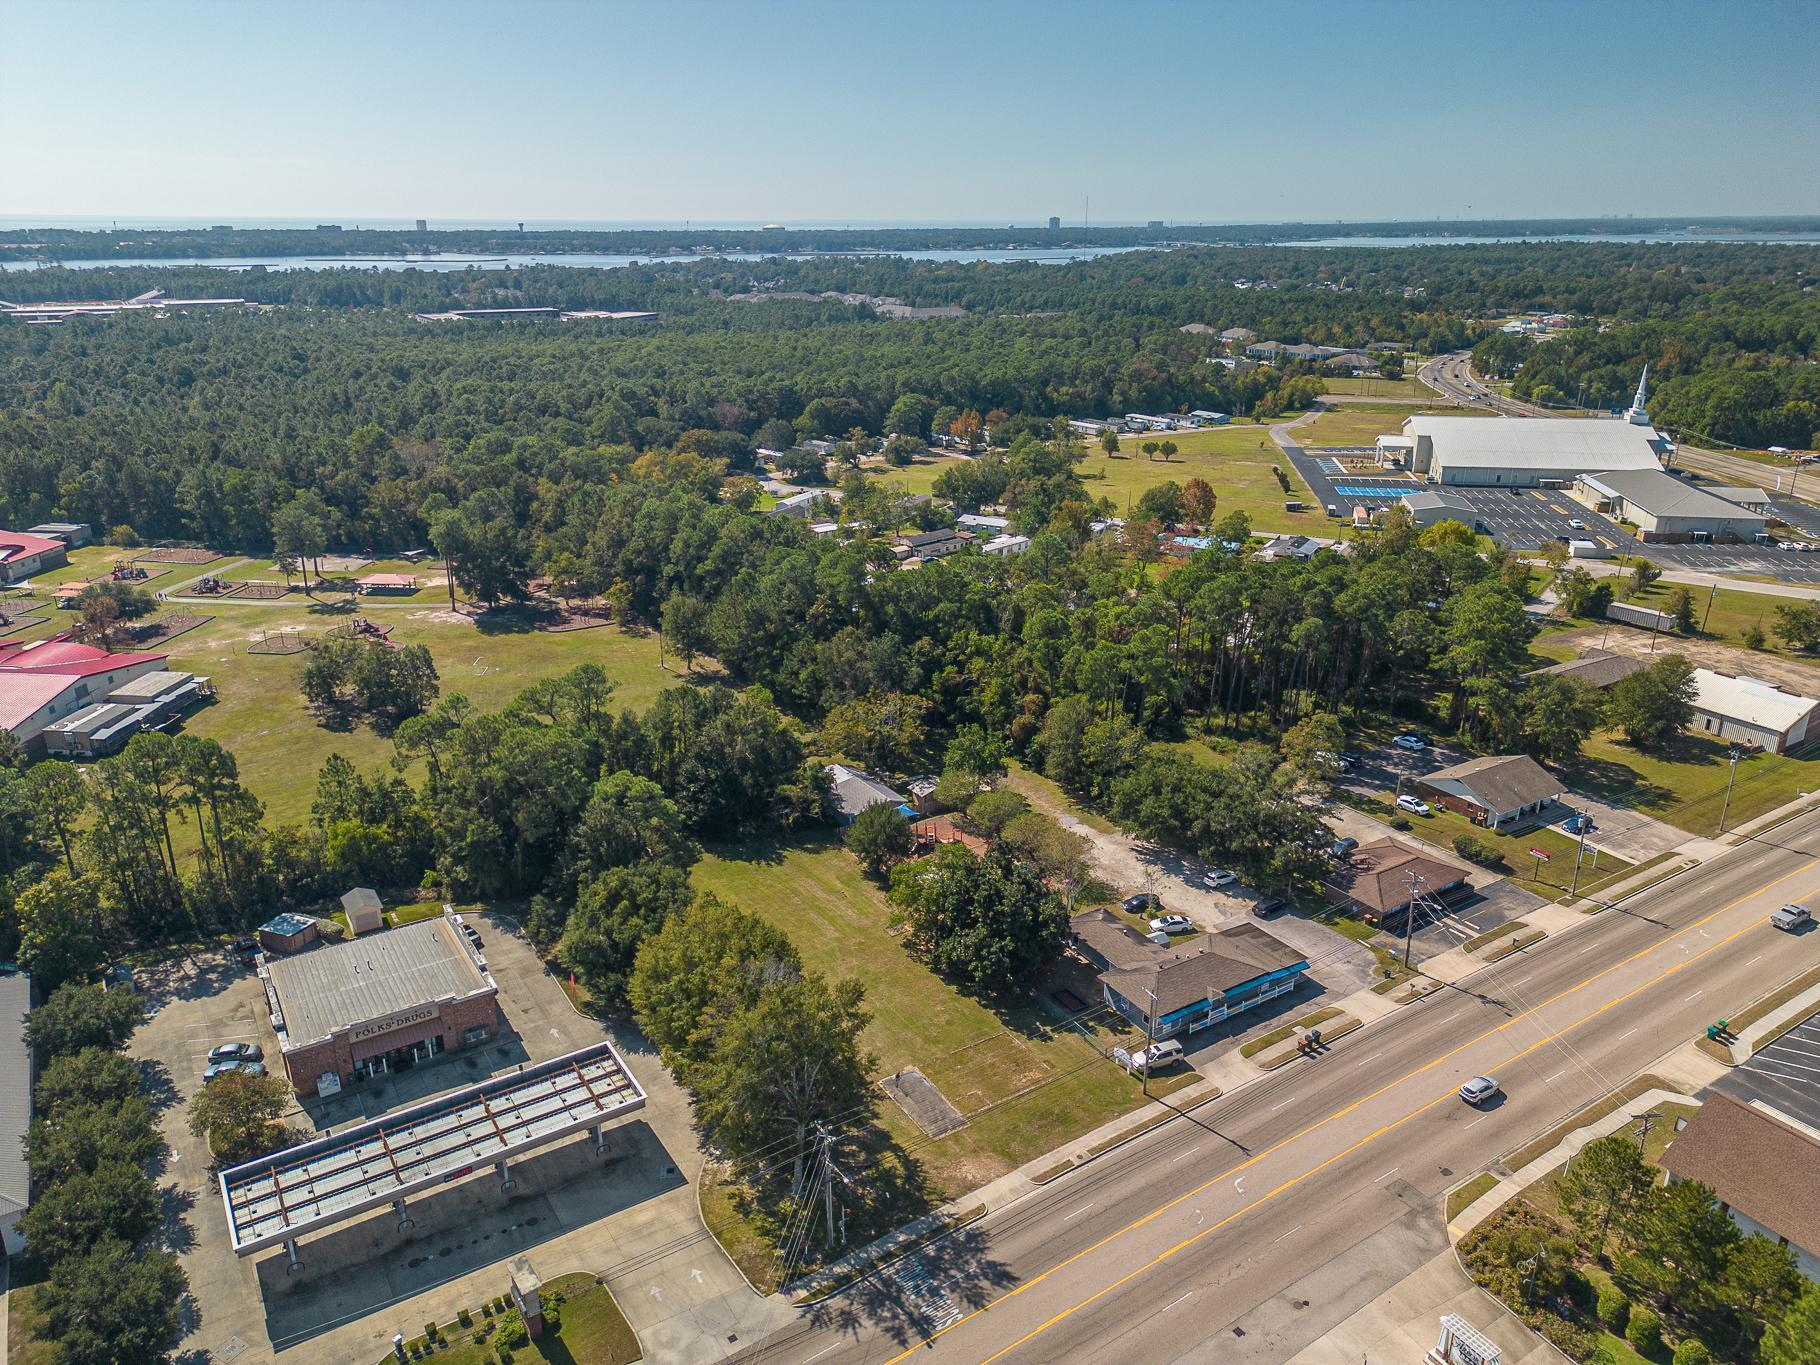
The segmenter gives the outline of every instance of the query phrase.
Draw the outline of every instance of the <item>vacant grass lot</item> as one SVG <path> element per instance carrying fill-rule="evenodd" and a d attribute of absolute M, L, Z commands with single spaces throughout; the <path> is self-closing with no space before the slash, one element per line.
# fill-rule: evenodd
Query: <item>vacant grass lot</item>
<path fill-rule="evenodd" d="M 1728 780 L 1727 743 L 1689 732 L 1662 751 L 1647 753 L 1634 749 L 1611 734 L 1596 735 L 1585 742 L 1580 760 L 1562 769 L 1570 785 L 1613 804 L 1634 807 L 1693 834 L 1717 834 Z M 1726 826 L 1731 829 L 1820 787 L 1820 757 L 1794 757 L 1761 753 L 1740 760 Z"/>
<path fill-rule="evenodd" d="M 1428 401 L 1439 396 L 1411 373 L 1400 379 L 1392 380 L 1376 377 L 1329 377 L 1324 382 L 1325 394 L 1340 396 L 1401 397 L 1416 402 Z"/>
<path fill-rule="evenodd" d="M 888 1099 L 879 1106 L 880 1123 L 896 1144 L 919 1160 L 933 1202 L 955 1197 L 1108 1120 L 1142 1106 L 1139 1082 L 1121 1072 L 1098 1052 L 1116 1034 L 1108 1031 L 1091 1042 L 1076 1031 L 1053 1032 L 1055 1017 L 1024 995 L 992 1008 L 941 980 L 906 954 L 888 928 L 891 912 L 880 889 L 865 878 L 852 856 L 833 839 L 787 847 L 763 839 L 717 848 L 694 869 L 695 886 L 761 916 L 788 933 L 809 968 L 864 982 L 873 1019 L 864 1041 L 877 1054 L 879 1075 L 916 1066 L 970 1122 L 967 1128 L 933 1142 Z M 1194 1074 L 1183 1069 L 1152 1083 L 1164 1090 L 1192 1081 Z M 1121 1027 L 1115 1036 L 1135 1041 L 1137 1035 Z"/>
<path fill-rule="evenodd" d="M 217 693 L 215 700 L 188 713 L 186 732 L 213 738 L 236 754 L 244 783 L 266 804 L 269 818 L 278 823 L 306 818 L 321 763 L 336 751 L 363 768 L 391 758 L 391 741 L 363 722 L 342 730 L 328 729 L 304 703 L 297 686 L 309 654 L 265 655 L 247 653 L 246 646 L 264 632 L 292 628 L 316 637 L 354 613 L 350 609 L 286 604 L 269 606 L 221 604 L 208 624 L 176 638 L 166 646 L 172 668 L 212 677 Z M 682 683 L 684 674 L 658 669 L 656 636 L 633 637 L 613 627 L 563 633 L 493 631 L 434 609 L 388 611 L 381 619 L 393 627 L 393 640 L 428 646 L 436 662 L 444 695 L 461 692 L 482 709 L 498 708 L 528 684 L 586 662 L 598 662 L 619 685 L 617 704 L 641 708 L 650 704 L 660 689 Z"/>
<path fill-rule="evenodd" d="M 1292 434 L 1298 444 L 1305 446 L 1370 446 L 1379 435 L 1397 433 L 1406 417 L 1426 413 L 1449 415 L 1483 415 L 1476 410 L 1441 408 L 1420 404 L 1401 405 L 1377 404 L 1348 406 L 1343 402 L 1330 407 L 1311 422 L 1295 428 Z"/>
<path fill-rule="evenodd" d="M 1094 447 L 1077 468 L 1091 498 L 1108 497 L 1123 513 L 1131 510 L 1145 491 L 1169 481 L 1185 484 L 1191 477 L 1206 480 L 1216 495 L 1215 519 L 1243 510 L 1256 530 L 1315 532 L 1325 523 L 1314 506 L 1312 494 L 1263 427 L 1237 424 L 1228 427 L 1170 434 L 1179 449 L 1174 459 L 1150 458 L 1141 453 L 1141 441 L 1160 438 L 1124 437 L 1121 454 L 1110 457 Z M 1290 480 L 1291 492 L 1285 493 L 1272 472 L 1272 465 L 1280 467 Z M 1284 502 L 1299 499 L 1309 511 L 1287 513 Z"/>

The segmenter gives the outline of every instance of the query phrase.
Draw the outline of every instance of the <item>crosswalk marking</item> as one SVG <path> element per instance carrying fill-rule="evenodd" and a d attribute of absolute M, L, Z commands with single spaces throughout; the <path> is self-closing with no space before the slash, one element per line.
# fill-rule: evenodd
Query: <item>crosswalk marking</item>
<path fill-rule="evenodd" d="M 936 1329 L 944 1328 L 959 1320 L 963 1311 L 931 1277 L 926 1264 L 919 1255 L 911 1255 L 891 1270 L 891 1276 L 921 1317 L 925 1319 Z"/>

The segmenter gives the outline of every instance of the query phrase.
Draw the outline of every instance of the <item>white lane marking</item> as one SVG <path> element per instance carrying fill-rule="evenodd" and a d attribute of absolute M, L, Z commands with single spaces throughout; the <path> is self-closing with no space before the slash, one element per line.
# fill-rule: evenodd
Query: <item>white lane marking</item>
<path fill-rule="evenodd" d="M 1580 951 L 1577 955 L 1582 955 L 1593 950 L 1600 945 L 1593 944 L 1583 948 Z"/>
<path fill-rule="evenodd" d="M 1373 1183 L 1379 1183 L 1395 1172 L 1400 1169 L 1400 1165 L 1390 1169 L 1374 1179 Z"/>
<path fill-rule="evenodd" d="M 1296 1097 L 1292 1097 L 1273 1107 L 1273 1112 L 1295 1102 Z"/>
<path fill-rule="evenodd" d="M 1487 1116 L 1481 1116 L 1464 1126 L 1468 1129 L 1484 1121 Z"/>
<path fill-rule="evenodd" d="M 1184 1302 L 1193 1295 L 1194 1291 L 1190 1290 L 1163 1308 L 1158 1312 L 1166 1312 L 1170 1309 Z"/>
<path fill-rule="evenodd" d="M 1293 1228 L 1273 1240 L 1273 1244 L 1279 1243 L 1300 1230 L 1305 1224 L 1299 1224 Z"/>
<path fill-rule="evenodd" d="M 1565 1069 L 1545 1078 L 1544 1084 L 1550 1083 L 1554 1080 L 1565 1074 Z"/>
<path fill-rule="evenodd" d="M 1091 1204 L 1084 1206 L 1065 1216 L 1064 1221 L 1067 1221 L 1086 1212 L 1094 1206 Z"/>
<path fill-rule="evenodd" d="M 1360 1059 L 1360 1062 L 1364 1062 L 1369 1061 L 1381 1055 L 1383 1050 L 1380 1050 L 1371 1054 L 1364 1058 Z"/>
<path fill-rule="evenodd" d="M 805 1359 L 802 1365 L 809 1365 L 809 1362 L 816 1360 L 834 1350 L 844 1343 L 837 1341 L 820 1351 Z"/>
<path fill-rule="evenodd" d="M 1181 1153 L 1176 1157 L 1171 1160 L 1175 1161 L 1179 1161 L 1188 1157 L 1202 1149 L 1198 1143 L 1197 1145 Z"/>
<path fill-rule="evenodd" d="M 1744 965 L 1747 966 L 1751 965 L 1760 960 L 1762 955 L 1760 954 L 1748 960 Z"/>
<path fill-rule="evenodd" d="M 1235 1190 L 1240 1193 L 1244 1193 L 1243 1184 L 1243 1177 L 1239 1177 L 1234 1180 Z"/>
<path fill-rule="evenodd" d="M 1690 1002 L 1704 993 L 1703 989 L 1697 991 L 1684 999 Z"/>
<path fill-rule="evenodd" d="M 1624 1038 L 1626 1038 L 1637 1032 L 1639 1028 L 1632 1028 L 1620 1036 L 1620 1041 Z"/>

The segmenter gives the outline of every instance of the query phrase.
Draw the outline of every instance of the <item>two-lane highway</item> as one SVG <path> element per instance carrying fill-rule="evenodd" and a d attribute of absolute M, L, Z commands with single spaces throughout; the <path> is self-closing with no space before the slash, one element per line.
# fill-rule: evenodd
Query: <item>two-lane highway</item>
<path fill-rule="evenodd" d="M 1767 926 L 1770 909 L 1820 889 L 1820 813 L 1801 818 L 1345 1039 L 1319 1060 L 1301 1061 L 1168 1124 L 802 1313 L 798 1323 L 750 1349 L 741 1360 L 880 1362 L 919 1356 L 958 1360 L 1283 1361 L 1445 1246 L 1437 1205 L 1445 1189 L 1627 1078 L 1720 1015 L 1820 962 L 1820 934 L 1792 937 Z M 1458 1084 L 1478 1072 L 1497 1075 L 1507 1095 L 1477 1110 L 1457 1099 Z"/>

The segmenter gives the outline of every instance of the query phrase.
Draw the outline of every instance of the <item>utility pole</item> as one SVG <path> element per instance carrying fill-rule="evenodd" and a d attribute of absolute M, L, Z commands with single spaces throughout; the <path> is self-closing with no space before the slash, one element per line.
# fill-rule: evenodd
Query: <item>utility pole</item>
<path fill-rule="evenodd" d="M 1405 942 L 1403 956 L 1403 965 L 1406 970 L 1411 969 L 1414 923 L 1418 907 L 1421 903 L 1423 880 L 1419 873 L 1412 871 L 1409 878 L 1410 896 L 1405 909 Z"/>
<path fill-rule="evenodd" d="M 1704 633 L 1715 601 L 1718 588 L 1717 582 L 1715 582 L 1709 595 L 1709 602 L 1702 619 L 1700 630 Z"/>
<path fill-rule="evenodd" d="M 1142 1094 L 1149 1096 L 1148 1084 L 1151 1061 L 1151 1052 L 1154 1044 L 1156 1015 L 1158 1008 L 1157 997 L 1155 991 L 1145 988 L 1152 1007 L 1147 1013 L 1146 1030 L 1147 1037 L 1142 1072 Z"/>
<path fill-rule="evenodd" d="M 1570 897 L 1577 893 L 1577 883 L 1584 857 L 1586 836 L 1591 823 L 1590 818 L 1582 811 L 1579 816 L 1581 823 L 1575 864 L 1570 886 Z"/>
<path fill-rule="evenodd" d="M 1725 830 L 1738 762 L 1742 754 L 1740 746 L 1735 742 L 1730 746 L 1729 757 L 1730 771 L 1718 833 L 1722 835 Z"/>

